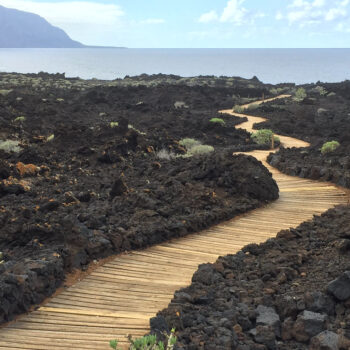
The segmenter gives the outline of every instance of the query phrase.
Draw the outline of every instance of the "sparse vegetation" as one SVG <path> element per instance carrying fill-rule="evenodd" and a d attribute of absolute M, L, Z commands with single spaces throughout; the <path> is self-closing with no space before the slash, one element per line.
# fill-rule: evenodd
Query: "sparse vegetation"
<path fill-rule="evenodd" d="M 192 147 L 188 153 L 188 154 L 192 156 L 193 155 L 207 154 L 212 152 L 214 151 L 214 147 L 209 145 L 197 145 L 193 147 Z"/>
<path fill-rule="evenodd" d="M 157 341 L 156 335 L 147 335 L 137 339 L 133 340 L 131 336 L 127 336 L 130 343 L 129 350 L 173 350 L 177 340 L 174 329 L 172 329 L 169 335 L 166 333 L 166 344 L 161 341 Z M 109 344 L 111 348 L 115 350 L 119 350 L 118 345 L 118 340 L 111 340 Z"/>
<path fill-rule="evenodd" d="M 285 91 L 285 88 L 272 88 L 269 90 L 271 94 L 275 95 L 279 95 Z"/>
<path fill-rule="evenodd" d="M 53 135 L 55 134 L 52 134 L 48 136 L 47 139 L 48 142 L 53 141 L 55 136 Z"/>
<path fill-rule="evenodd" d="M 219 125 L 224 125 L 226 124 L 224 120 L 221 118 L 211 118 L 210 121 L 212 123 L 221 124 Z"/>
<path fill-rule="evenodd" d="M 119 123 L 117 122 L 110 122 L 110 127 L 113 128 L 120 126 L 119 125 Z"/>
<path fill-rule="evenodd" d="M 6 96 L 11 92 L 14 90 L 10 90 L 2 89 L 0 91 L 0 95 L 5 96 Z"/>
<path fill-rule="evenodd" d="M 200 141 L 193 139 L 189 138 L 185 138 L 181 140 L 180 139 L 179 144 L 184 147 L 185 147 L 188 152 L 192 147 L 202 144 L 200 142 Z"/>
<path fill-rule="evenodd" d="M 24 116 L 20 116 L 14 119 L 15 124 L 16 123 L 21 123 L 25 121 L 26 119 L 26 117 Z"/>
<path fill-rule="evenodd" d="M 206 154 L 210 153 L 214 151 L 214 147 L 209 145 L 205 145 L 201 144 L 201 142 L 197 140 L 188 138 L 186 138 L 179 141 L 179 144 L 185 147 L 187 151 L 188 152 L 184 155 L 180 155 L 180 157 L 191 157 L 195 155 Z"/>
<path fill-rule="evenodd" d="M 244 112 L 244 108 L 240 105 L 235 105 L 233 108 L 233 112 L 238 113 L 242 113 Z"/>
<path fill-rule="evenodd" d="M 340 146 L 340 143 L 337 141 L 333 141 L 335 140 L 328 142 L 324 143 L 322 147 L 321 148 L 321 152 L 323 155 L 326 154 L 333 152 Z"/>
<path fill-rule="evenodd" d="M 304 100 L 307 96 L 306 92 L 304 88 L 298 88 L 295 93 L 294 100 L 298 102 L 300 102 Z"/>
<path fill-rule="evenodd" d="M 251 104 L 246 108 L 249 110 L 255 110 L 259 108 L 261 106 L 257 103 L 253 103 Z"/>
<path fill-rule="evenodd" d="M 166 149 L 162 149 L 157 152 L 156 153 L 156 157 L 163 160 L 170 160 L 176 158 L 176 156 L 174 152 L 169 151 Z"/>
<path fill-rule="evenodd" d="M 134 130 L 141 135 L 146 135 L 146 133 L 144 132 L 142 132 L 134 127 L 133 125 L 129 124 L 128 127 L 128 129 L 133 129 Z"/>
<path fill-rule="evenodd" d="M 2 150 L 8 153 L 15 152 L 13 153 L 18 153 L 21 149 L 19 146 L 19 141 L 9 140 L 4 141 L 0 140 L 0 150 Z"/>
<path fill-rule="evenodd" d="M 273 131 L 269 129 L 261 129 L 251 135 L 251 137 L 255 143 L 259 144 L 260 145 L 270 145 L 272 144 L 272 140 L 273 138 L 274 142 L 278 142 L 280 141 L 278 137 L 274 135 Z"/>
<path fill-rule="evenodd" d="M 328 95 L 327 94 L 328 92 L 327 91 L 324 87 L 320 86 L 316 86 L 315 89 L 316 93 L 317 92 L 322 96 Z"/>

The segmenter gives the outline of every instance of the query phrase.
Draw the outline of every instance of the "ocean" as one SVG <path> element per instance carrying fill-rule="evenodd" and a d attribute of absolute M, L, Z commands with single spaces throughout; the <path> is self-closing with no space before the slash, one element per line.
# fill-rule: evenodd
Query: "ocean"
<path fill-rule="evenodd" d="M 252 77 L 256 76 L 265 83 L 274 83 L 293 82 L 299 84 L 321 81 L 326 82 L 336 82 L 350 79 L 350 49 L 124 49 L 102 48 L 86 48 L 82 49 L 0 49 L 0 72 L 36 73 L 42 71 L 53 73 L 66 73 L 66 77 L 78 77 L 86 79 L 95 78 L 105 80 L 111 80 L 144 73 L 151 74 L 159 73 L 180 75 L 185 77 L 203 75 Z"/>

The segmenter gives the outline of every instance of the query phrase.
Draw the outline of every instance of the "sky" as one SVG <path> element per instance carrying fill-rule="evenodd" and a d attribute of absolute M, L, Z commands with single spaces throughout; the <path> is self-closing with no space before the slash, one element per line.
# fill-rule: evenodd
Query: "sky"
<path fill-rule="evenodd" d="M 0 0 L 0 5 L 39 14 L 52 24 L 65 30 L 70 37 L 87 45 L 122 46 L 133 48 L 323 48 L 350 47 L 350 0 L 179 0 Z"/>

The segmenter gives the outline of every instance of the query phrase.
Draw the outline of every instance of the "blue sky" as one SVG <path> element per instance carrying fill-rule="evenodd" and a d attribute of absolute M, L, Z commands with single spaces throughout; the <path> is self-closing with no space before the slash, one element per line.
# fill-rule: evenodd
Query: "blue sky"
<path fill-rule="evenodd" d="M 350 39 L 350 0 L 180 0 L 12 0 L 0 0 L 0 5 L 36 13 L 44 17 L 51 23 L 62 28 L 74 39 L 90 45 L 123 46 L 141 48 L 173 48 L 234 48 L 317 47 L 349 47 Z"/>

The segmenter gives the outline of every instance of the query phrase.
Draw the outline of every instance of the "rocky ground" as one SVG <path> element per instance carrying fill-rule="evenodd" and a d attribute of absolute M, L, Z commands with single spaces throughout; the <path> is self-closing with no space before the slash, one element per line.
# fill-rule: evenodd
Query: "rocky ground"
<path fill-rule="evenodd" d="M 61 75 L 35 75 L 0 74 L 0 322 L 5 322 L 52 294 L 64 279 L 65 273 L 73 268 L 84 268 L 90 261 L 131 249 L 136 249 L 202 229 L 278 198 L 278 188 L 268 171 L 254 158 L 243 156 L 232 156 L 232 152 L 257 148 L 247 132 L 233 128 L 240 119 L 217 114 L 217 110 L 269 95 L 269 89 L 256 79 L 249 80 L 229 78 L 204 77 L 180 82 L 178 78 L 165 76 L 128 78 L 124 81 L 107 82 L 66 79 Z M 180 140 L 189 136 L 214 149 L 212 153 L 191 155 Z M 209 120 L 220 116 L 226 122 L 217 124 Z"/>
<path fill-rule="evenodd" d="M 168 308 L 160 312 L 157 318 L 150 321 L 154 330 L 161 328 L 176 327 L 178 338 L 178 349 L 237 349 L 241 350 L 286 349 L 301 349 L 325 350 L 348 349 L 350 345 L 350 266 L 349 262 L 350 236 L 350 207 L 341 206 L 331 210 L 309 222 L 304 223 L 295 229 L 281 231 L 276 238 L 259 245 L 253 244 L 246 246 L 236 254 L 219 258 L 215 264 L 202 264 L 193 277 L 191 286 L 178 291 Z"/>

